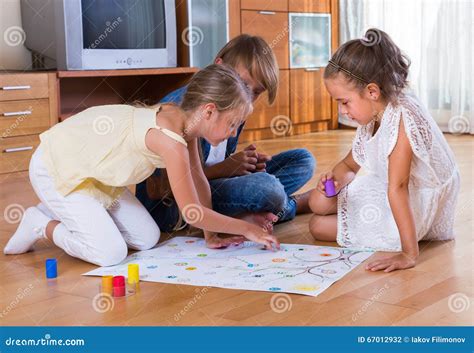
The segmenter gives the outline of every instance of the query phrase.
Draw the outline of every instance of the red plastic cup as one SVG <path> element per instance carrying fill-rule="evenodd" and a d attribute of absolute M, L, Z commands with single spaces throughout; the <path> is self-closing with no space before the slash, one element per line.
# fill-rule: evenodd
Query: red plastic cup
<path fill-rule="evenodd" d="M 123 276 L 114 276 L 113 279 L 113 296 L 116 297 L 120 297 L 125 296 L 126 290 L 125 281 L 125 277 Z"/>

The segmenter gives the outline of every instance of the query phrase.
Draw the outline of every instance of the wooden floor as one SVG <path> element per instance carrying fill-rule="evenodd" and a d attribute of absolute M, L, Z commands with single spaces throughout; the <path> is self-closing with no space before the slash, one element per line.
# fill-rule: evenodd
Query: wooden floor
<path fill-rule="evenodd" d="M 472 203 L 474 138 L 469 136 L 449 136 L 448 140 L 454 151 L 461 171 L 462 185 L 456 216 L 456 241 L 422 243 L 419 264 L 413 269 L 389 273 L 368 273 L 360 266 L 316 298 L 298 295 L 287 295 L 258 292 L 154 283 L 141 283 L 140 292 L 131 297 L 115 299 L 112 310 L 100 313 L 102 307 L 93 305 L 93 299 L 99 292 L 100 278 L 80 276 L 85 272 L 94 268 L 94 266 L 70 257 L 47 241 L 37 244 L 34 252 L 18 256 L 0 256 L 0 325 L 472 325 L 474 304 L 473 277 L 473 207 Z M 305 147 L 312 151 L 317 158 L 318 164 L 315 176 L 303 190 L 313 187 L 318 174 L 328 169 L 349 150 L 353 132 L 345 130 L 258 142 L 258 147 L 264 151 L 273 154 L 285 149 Z M 0 210 L 2 214 L 9 205 L 18 204 L 25 208 L 37 202 L 25 172 L 0 176 Z M 315 244 L 308 232 L 309 215 L 303 215 L 290 222 L 276 227 L 276 233 L 283 243 L 296 243 Z M 47 282 L 44 273 L 44 260 L 51 257 L 58 258 L 59 278 Z M 2 217 L 0 225 L 0 247 L 3 248 L 11 234 L 16 228 L 16 224 L 10 224 Z M 280 300 L 282 312 L 272 311 L 271 298 Z"/>

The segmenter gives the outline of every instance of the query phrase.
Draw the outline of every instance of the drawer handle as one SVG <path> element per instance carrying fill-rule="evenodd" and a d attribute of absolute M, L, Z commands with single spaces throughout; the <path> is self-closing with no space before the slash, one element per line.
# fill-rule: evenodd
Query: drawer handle
<path fill-rule="evenodd" d="M 31 115 L 32 113 L 31 111 L 27 110 L 28 111 L 24 111 L 8 112 L 4 112 L 2 115 L 6 117 L 12 116 L 25 115 Z"/>
<path fill-rule="evenodd" d="M 26 90 L 31 88 L 31 86 L 30 85 L 27 85 L 23 86 L 4 86 L 0 88 L 3 90 Z"/>
<path fill-rule="evenodd" d="M 9 148 L 4 150 L 3 152 L 6 153 L 11 153 L 23 151 L 32 150 L 33 148 L 33 146 L 23 146 L 25 147 Z"/>
<path fill-rule="evenodd" d="M 318 71 L 321 69 L 319 68 L 305 68 L 305 71 L 309 72 L 313 72 Z"/>
<path fill-rule="evenodd" d="M 259 14 L 266 15 L 274 15 L 277 13 L 273 11 L 259 11 Z"/>

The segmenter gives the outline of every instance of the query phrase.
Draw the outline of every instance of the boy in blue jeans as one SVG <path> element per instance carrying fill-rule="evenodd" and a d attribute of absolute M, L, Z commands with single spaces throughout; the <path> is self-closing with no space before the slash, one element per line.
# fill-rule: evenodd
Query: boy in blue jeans
<path fill-rule="evenodd" d="M 292 195 L 298 190 L 312 177 L 315 166 L 315 160 L 311 153 L 305 149 L 294 149 L 271 156 L 258 152 L 254 144 L 249 145 L 242 151 L 235 153 L 239 136 L 244 126 L 242 123 L 236 134 L 214 148 L 205 139 L 200 140 L 205 174 L 210 183 L 213 209 L 221 214 L 241 218 L 263 226 L 272 232 L 272 223 L 292 220 L 297 213 L 309 213 L 308 198 L 310 194 Z M 272 50 L 262 38 L 243 34 L 229 41 L 216 56 L 215 64 L 224 63 L 231 66 L 236 70 L 252 92 L 254 102 L 262 92 L 267 91 L 269 104 L 273 103 L 276 96 L 278 84 L 278 67 Z M 136 196 L 148 210 L 162 231 L 169 232 L 182 228 L 186 225 L 183 221 L 178 208 L 172 196 L 165 173 L 157 169 L 152 177 L 137 185 Z M 183 87 L 162 98 L 161 103 L 170 102 L 180 104 L 187 87 Z M 216 248 L 229 245 L 225 239 L 216 234 L 206 236 L 207 247 Z"/>

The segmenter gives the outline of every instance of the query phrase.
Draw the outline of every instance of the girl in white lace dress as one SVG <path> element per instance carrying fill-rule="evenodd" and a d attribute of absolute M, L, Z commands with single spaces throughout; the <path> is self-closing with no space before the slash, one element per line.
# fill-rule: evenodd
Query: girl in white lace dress
<path fill-rule="evenodd" d="M 419 254 L 418 240 L 453 240 L 453 226 L 455 207 L 460 185 L 459 174 L 453 154 L 436 123 L 415 97 L 406 92 L 409 60 L 383 30 L 369 29 L 363 39 L 351 40 L 340 47 L 329 62 L 324 74 L 326 87 L 333 98 L 337 100 L 341 113 L 356 121 L 359 125 L 351 150 L 330 172 L 324 173 L 310 198 L 310 206 L 314 214 L 310 222 L 310 231 L 317 240 L 337 241 L 340 246 L 399 252 L 395 255 L 369 263 L 366 268 L 373 271 L 382 270 L 386 272 L 413 267 Z M 326 197 L 324 186 L 327 179 L 333 179 L 339 196 L 332 198 Z M 364 172 L 362 176 L 355 177 L 360 169 Z"/>

